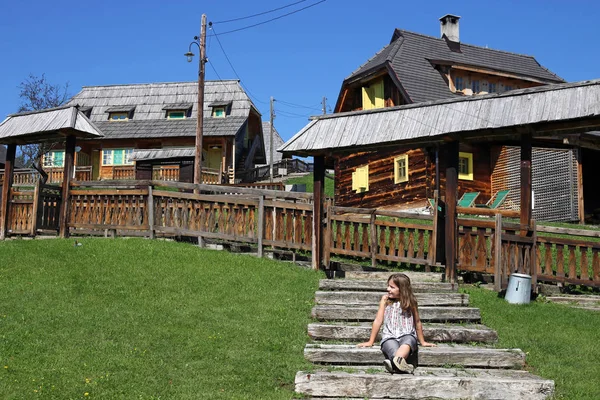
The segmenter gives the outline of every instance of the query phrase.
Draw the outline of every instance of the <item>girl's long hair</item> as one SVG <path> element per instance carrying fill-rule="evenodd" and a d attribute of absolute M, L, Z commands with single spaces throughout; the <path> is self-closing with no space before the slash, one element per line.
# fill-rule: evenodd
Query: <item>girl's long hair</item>
<path fill-rule="evenodd" d="M 399 302 L 401 307 L 404 311 L 408 310 L 412 310 L 417 308 L 417 302 L 412 290 L 411 283 L 409 277 L 405 274 L 401 273 L 397 273 L 392 275 L 388 279 L 388 284 L 391 280 L 399 289 L 399 297 L 397 301 Z M 393 303 L 392 299 L 387 302 Z"/>

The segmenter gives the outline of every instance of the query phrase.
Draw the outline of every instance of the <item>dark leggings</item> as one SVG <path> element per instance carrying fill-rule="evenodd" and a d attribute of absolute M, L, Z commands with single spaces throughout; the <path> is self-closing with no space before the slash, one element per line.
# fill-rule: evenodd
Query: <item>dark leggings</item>
<path fill-rule="evenodd" d="M 417 341 L 415 337 L 411 335 L 406 335 L 397 339 L 393 338 L 385 340 L 381 345 L 381 350 L 387 359 L 392 360 L 394 357 L 396 352 L 400 346 L 406 344 L 410 346 L 411 350 L 409 355 L 406 360 L 408 363 L 412 364 L 416 367 L 418 363 L 418 352 Z"/>

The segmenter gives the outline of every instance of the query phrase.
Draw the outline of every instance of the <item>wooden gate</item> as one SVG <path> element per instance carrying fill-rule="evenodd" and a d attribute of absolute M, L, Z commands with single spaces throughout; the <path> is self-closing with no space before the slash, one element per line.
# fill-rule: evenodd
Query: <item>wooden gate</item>
<path fill-rule="evenodd" d="M 39 182 L 36 188 L 35 204 L 35 230 L 46 231 L 58 231 L 59 227 L 59 217 L 62 198 L 61 187 L 50 185 L 44 185 Z"/>

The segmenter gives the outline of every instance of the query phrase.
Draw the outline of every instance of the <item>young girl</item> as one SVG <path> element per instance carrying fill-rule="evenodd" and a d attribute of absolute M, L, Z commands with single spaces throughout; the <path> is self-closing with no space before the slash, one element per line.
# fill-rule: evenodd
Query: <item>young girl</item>
<path fill-rule="evenodd" d="M 425 342 L 422 327 L 417 308 L 417 302 L 411 288 L 410 280 L 407 275 L 400 273 L 390 275 L 387 285 L 387 295 L 382 296 L 376 317 L 372 325 L 372 329 L 369 341 L 359 344 L 358 347 L 372 347 L 383 323 L 383 328 L 381 344 L 381 349 L 386 358 L 384 365 L 387 371 L 391 373 L 397 372 L 412 373 L 414 369 L 414 365 L 407 363 L 407 358 L 416 356 L 417 350 L 417 337 L 422 347 L 432 347 L 436 344 Z"/>

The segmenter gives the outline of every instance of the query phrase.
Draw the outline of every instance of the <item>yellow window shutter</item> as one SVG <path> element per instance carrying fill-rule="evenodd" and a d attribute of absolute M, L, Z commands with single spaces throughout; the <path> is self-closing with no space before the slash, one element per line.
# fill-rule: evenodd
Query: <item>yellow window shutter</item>
<path fill-rule="evenodd" d="M 357 187 L 357 174 L 358 170 L 354 172 L 352 172 L 352 190 L 354 191 L 358 190 Z"/>
<path fill-rule="evenodd" d="M 381 108 L 385 107 L 384 94 L 384 89 L 383 80 L 381 80 L 376 83 L 372 85 L 373 93 L 374 91 L 374 108 Z"/>
<path fill-rule="evenodd" d="M 373 89 L 370 87 L 362 87 L 362 100 L 363 110 L 367 110 L 375 108 L 374 107 L 374 102 L 375 104 Z"/>

